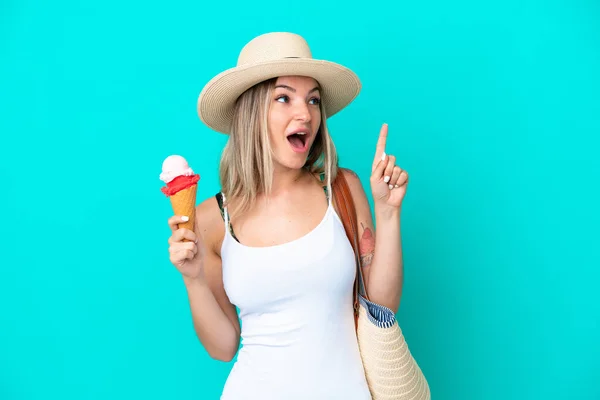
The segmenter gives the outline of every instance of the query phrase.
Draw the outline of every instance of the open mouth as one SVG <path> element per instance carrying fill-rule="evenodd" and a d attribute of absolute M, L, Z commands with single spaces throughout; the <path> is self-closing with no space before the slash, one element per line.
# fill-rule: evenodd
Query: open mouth
<path fill-rule="evenodd" d="M 306 151 L 308 142 L 308 135 L 304 132 L 298 132 L 300 133 L 295 133 L 288 136 L 287 135 L 287 140 L 288 140 L 293 150 L 297 152 L 302 152 Z"/>

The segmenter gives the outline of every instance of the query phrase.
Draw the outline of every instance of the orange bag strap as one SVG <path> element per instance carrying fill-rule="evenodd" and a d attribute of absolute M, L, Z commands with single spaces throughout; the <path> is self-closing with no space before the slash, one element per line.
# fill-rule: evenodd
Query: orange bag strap
<path fill-rule="evenodd" d="M 348 184 L 343 174 L 341 168 L 337 174 L 335 179 L 332 184 L 332 190 L 335 203 L 341 220 L 345 229 L 348 238 L 354 251 L 357 271 L 354 287 L 353 305 L 356 319 L 358 314 L 359 300 L 359 294 L 368 300 L 363 274 L 358 241 L 358 226 L 355 206 Z"/>

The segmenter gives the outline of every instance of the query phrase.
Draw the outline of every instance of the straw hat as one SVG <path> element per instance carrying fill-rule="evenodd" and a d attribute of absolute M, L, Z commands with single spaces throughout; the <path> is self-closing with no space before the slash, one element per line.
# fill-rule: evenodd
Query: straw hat
<path fill-rule="evenodd" d="M 274 32 L 261 35 L 253 39 L 242 48 L 238 58 L 237 66 L 220 73 L 209 81 L 200 93 L 197 104 L 197 113 L 204 124 L 218 132 L 229 134 L 235 102 L 242 93 L 256 84 L 275 77 L 295 75 L 313 77 L 321 86 L 321 100 L 327 116 L 330 117 L 348 105 L 360 93 L 361 82 L 354 72 L 344 66 L 325 60 L 314 59 L 306 40 L 295 33 L 281 32 Z"/>

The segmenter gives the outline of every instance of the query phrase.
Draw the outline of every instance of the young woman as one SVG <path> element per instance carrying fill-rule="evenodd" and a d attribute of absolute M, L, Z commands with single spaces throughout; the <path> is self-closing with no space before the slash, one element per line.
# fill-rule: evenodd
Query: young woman
<path fill-rule="evenodd" d="M 383 124 L 374 152 L 370 185 L 374 203 L 373 216 L 361 181 L 351 170 L 338 168 L 335 148 L 326 126 L 327 118 L 344 108 L 358 95 L 361 85 L 355 74 L 343 66 L 327 61 L 314 59 L 303 37 L 289 33 L 269 33 L 253 39 L 241 50 L 237 66 L 217 75 L 203 88 L 198 101 L 198 114 L 206 126 L 230 136 L 220 163 L 221 192 L 197 205 L 195 231 L 177 228 L 186 216 L 175 215 L 168 220 L 173 235 L 169 238 L 170 260 L 181 273 L 187 290 L 195 329 L 201 343 L 213 358 L 227 362 L 238 356 L 223 390 L 222 399 L 370 399 L 356 339 L 353 305 L 353 287 L 356 271 L 353 251 L 333 202 L 331 184 L 338 174 L 344 174 L 356 205 L 366 286 L 371 300 L 397 311 L 400 302 L 403 274 L 400 225 L 401 204 L 406 192 L 408 176 L 396 163 L 395 157 L 384 153 L 388 127 Z"/>

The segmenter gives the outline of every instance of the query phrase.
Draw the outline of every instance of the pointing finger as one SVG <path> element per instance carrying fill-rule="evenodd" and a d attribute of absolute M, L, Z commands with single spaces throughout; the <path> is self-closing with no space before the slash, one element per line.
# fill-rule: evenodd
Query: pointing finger
<path fill-rule="evenodd" d="M 385 156 L 383 160 L 379 160 L 376 164 L 371 176 L 371 178 L 375 180 L 375 182 L 380 182 L 378 181 L 384 180 L 384 172 L 390 160 L 389 161 L 389 156 Z"/>
<path fill-rule="evenodd" d="M 379 137 L 377 142 L 375 155 L 373 165 L 373 170 L 375 169 L 377 164 L 381 160 L 384 155 L 385 151 L 388 132 L 388 124 L 384 123 L 381 128 Z"/>

